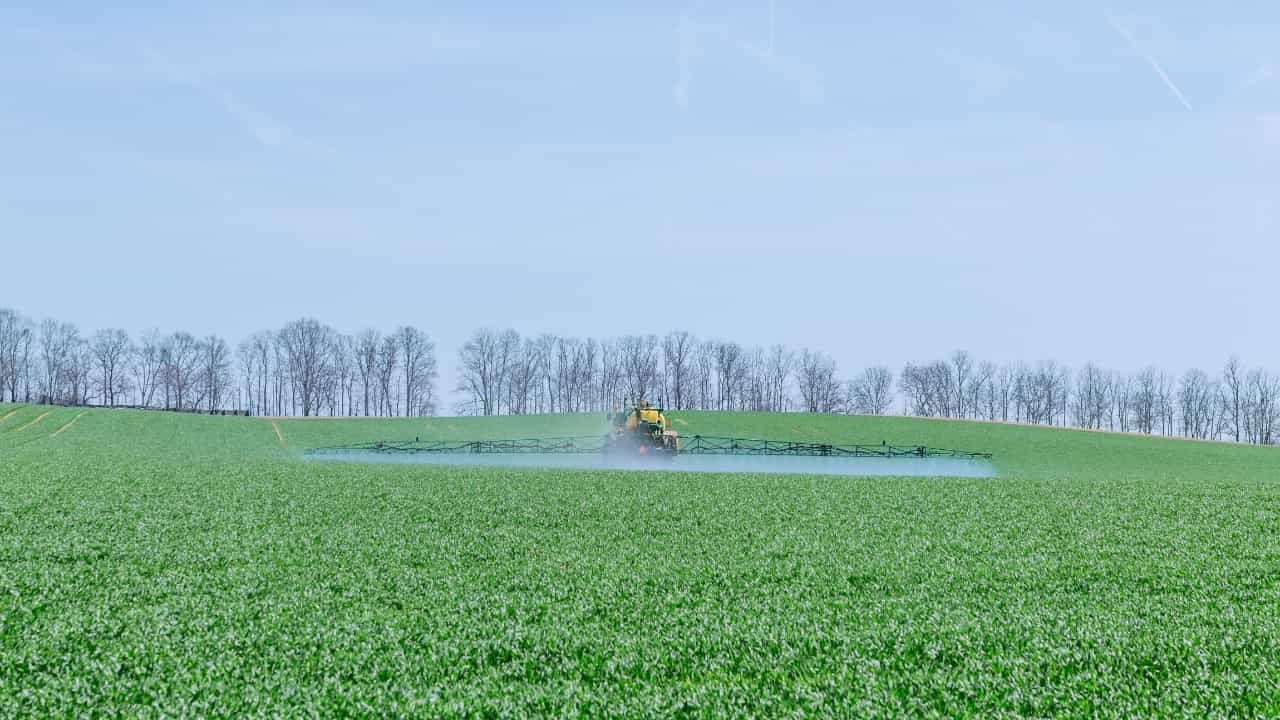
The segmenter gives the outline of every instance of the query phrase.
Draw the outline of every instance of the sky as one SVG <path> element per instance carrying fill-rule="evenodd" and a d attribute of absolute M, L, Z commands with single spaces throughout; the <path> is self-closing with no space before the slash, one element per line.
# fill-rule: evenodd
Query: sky
<path fill-rule="evenodd" d="M 850 3 L 786 0 L 654 2 L 614 6 L 577 2 L 178 3 L 53 2 L 0 5 L 0 306 L 95 328 L 183 330 L 233 339 L 310 315 L 348 332 L 414 323 L 439 344 L 442 392 L 452 389 L 458 345 L 480 325 L 587 337 L 686 329 L 700 335 L 827 350 L 848 374 L 865 365 L 931 361 L 963 347 L 984 360 L 1099 362 L 1114 369 L 1217 367 L 1232 353 L 1254 364 L 1278 365 L 1275 277 L 1280 261 L 1280 4 L 946 2 Z"/>

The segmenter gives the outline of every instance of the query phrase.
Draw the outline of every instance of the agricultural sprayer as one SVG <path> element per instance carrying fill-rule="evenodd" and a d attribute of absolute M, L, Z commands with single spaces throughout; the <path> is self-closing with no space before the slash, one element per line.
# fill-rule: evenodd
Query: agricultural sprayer
<path fill-rule="evenodd" d="M 637 462 L 661 464 L 683 456 L 742 456 L 897 459 L 901 458 L 991 461 L 991 453 L 945 449 L 922 445 L 880 444 L 843 444 L 790 440 L 775 440 L 694 434 L 682 438 L 670 425 L 663 409 L 642 401 L 610 416 L 612 428 L 607 434 L 536 438 L 471 440 L 436 440 L 417 438 L 402 440 L 382 440 L 316 448 L 306 451 L 310 456 L 373 455 L 572 455 L 599 455 L 612 460 L 624 460 L 633 465 Z"/>

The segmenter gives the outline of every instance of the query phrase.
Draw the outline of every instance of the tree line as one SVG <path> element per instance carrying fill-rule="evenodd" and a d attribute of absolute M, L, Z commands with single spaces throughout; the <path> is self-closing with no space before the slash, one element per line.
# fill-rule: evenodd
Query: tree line
<path fill-rule="evenodd" d="M 926 417 L 991 420 L 1267 444 L 1280 441 L 1280 378 L 1261 368 L 1246 368 L 1234 357 L 1216 374 L 1193 368 L 1176 377 L 1154 366 L 1130 373 L 1110 371 L 1089 362 L 1075 371 L 1052 360 L 1031 364 L 1002 364 L 978 360 L 965 350 L 923 365 L 908 363 L 896 376 L 888 367 L 871 365 L 844 378 L 834 360 L 821 350 L 744 346 L 732 341 L 699 338 L 685 331 L 600 339 L 541 335 L 523 338 L 516 330 L 476 330 L 459 350 L 458 413 L 485 415 L 609 410 L 625 399 L 648 398 L 675 410 L 792 411 L 881 415 L 895 413 Z"/>
<path fill-rule="evenodd" d="M 730 340 L 701 338 L 684 331 L 605 338 L 523 335 L 512 329 L 481 328 L 473 332 L 458 350 L 457 403 L 451 409 L 459 414 L 496 415 L 610 410 L 627 400 L 647 398 L 672 409 L 908 415 L 1017 422 L 1270 444 L 1280 441 L 1280 377 L 1232 358 L 1213 373 L 1193 368 L 1175 376 L 1154 365 L 1135 372 L 1116 372 L 1088 363 L 1074 370 L 1051 360 L 1030 364 L 997 364 L 961 351 L 931 362 L 906 364 L 897 374 L 885 366 L 864 367 L 846 377 L 826 352 L 782 346 L 745 346 Z M 0 398 L 15 402 L 121 405 L 200 411 L 239 409 L 258 415 L 421 416 L 438 412 L 436 347 L 426 332 L 408 324 L 387 332 L 369 328 L 351 336 L 309 317 L 251 335 L 233 348 L 223 337 L 151 331 L 133 339 L 120 329 L 104 329 L 85 336 L 72 324 L 49 320 L 36 323 L 12 310 L 0 309 Z"/>
<path fill-rule="evenodd" d="M 311 318 L 298 319 L 276 330 L 258 331 L 234 348 L 220 336 L 197 337 L 187 332 L 148 332 L 135 339 L 121 329 L 104 329 L 84 336 L 75 325 L 50 319 L 35 323 L 12 310 L 0 309 L 0 401 L 62 404 L 128 406 L 187 411 L 243 410 L 256 415 L 432 415 L 438 409 L 435 388 L 437 370 L 434 344 L 425 332 L 408 324 L 386 334 L 374 328 L 349 336 Z"/>

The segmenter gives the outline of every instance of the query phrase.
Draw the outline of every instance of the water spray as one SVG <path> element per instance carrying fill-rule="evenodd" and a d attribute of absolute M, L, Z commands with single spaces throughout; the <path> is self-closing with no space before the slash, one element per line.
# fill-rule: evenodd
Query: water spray
<path fill-rule="evenodd" d="M 682 439 L 677 449 L 669 452 L 648 451 L 648 446 L 620 447 L 613 435 L 491 440 L 453 441 L 430 440 L 380 441 L 311 449 L 304 452 L 309 459 L 467 466 L 522 467 L 697 472 L 842 475 L 847 476 L 915 476 L 992 477 L 996 475 L 991 454 L 915 445 L 877 444 L 839 445 L 824 443 L 694 435 Z"/>

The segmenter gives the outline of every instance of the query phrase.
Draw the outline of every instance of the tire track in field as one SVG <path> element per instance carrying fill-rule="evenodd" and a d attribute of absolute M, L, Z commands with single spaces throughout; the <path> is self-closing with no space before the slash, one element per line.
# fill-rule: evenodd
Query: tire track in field
<path fill-rule="evenodd" d="M 86 414 L 86 412 L 81 412 L 74 417 L 68 422 L 59 428 L 48 437 L 55 438 L 75 424 L 77 420 Z"/>
<path fill-rule="evenodd" d="M 12 432 L 21 432 L 41 422 L 46 417 L 51 414 L 51 411 L 46 411 L 27 424 L 17 428 Z"/>
<path fill-rule="evenodd" d="M 281 448 L 287 449 L 288 445 L 277 422 L 272 419 L 271 424 L 274 430 Z"/>
<path fill-rule="evenodd" d="M 18 411 L 15 409 L 6 414 L 2 417 L 0 417 L 0 423 L 1 423 L 7 420 L 17 413 Z"/>
<path fill-rule="evenodd" d="M 25 436 L 19 436 L 18 434 L 42 421 L 46 417 L 50 415 L 53 411 L 46 411 L 31 421 L 6 433 L 4 437 L 8 440 L 3 446 L 0 446 L 0 452 L 11 452 L 45 438 L 45 436 L 36 433 L 32 433 Z"/>

